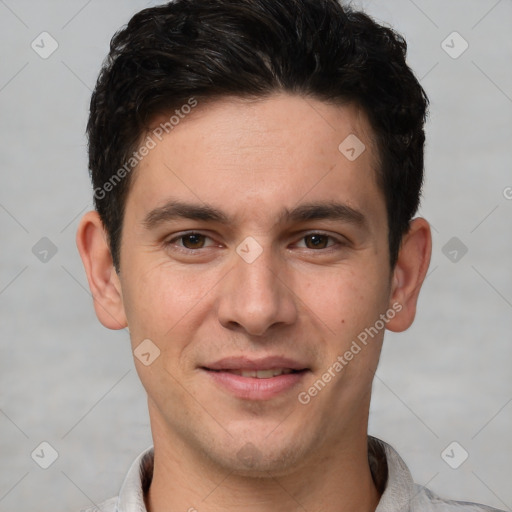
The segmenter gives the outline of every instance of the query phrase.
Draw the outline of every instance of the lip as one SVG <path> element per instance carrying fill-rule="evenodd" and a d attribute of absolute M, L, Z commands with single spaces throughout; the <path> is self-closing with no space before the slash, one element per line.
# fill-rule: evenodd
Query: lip
<path fill-rule="evenodd" d="M 283 357 L 271 356 L 258 359 L 252 359 L 240 356 L 224 358 L 201 368 L 215 384 L 235 397 L 246 400 L 269 400 L 287 392 L 300 384 L 309 370 L 305 365 L 295 360 Z M 266 378 L 245 377 L 232 373 L 231 370 L 253 371 L 273 369 L 284 368 L 294 370 L 294 373 L 282 374 L 277 376 Z"/>
<path fill-rule="evenodd" d="M 210 364 L 202 365 L 205 369 L 218 371 L 225 370 L 262 370 L 280 368 L 289 368 L 296 371 L 307 369 L 307 365 L 295 360 L 289 358 L 277 356 L 269 356 L 257 359 L 252 359 L 245 356 L 233 356 L 224 358 Z"/>

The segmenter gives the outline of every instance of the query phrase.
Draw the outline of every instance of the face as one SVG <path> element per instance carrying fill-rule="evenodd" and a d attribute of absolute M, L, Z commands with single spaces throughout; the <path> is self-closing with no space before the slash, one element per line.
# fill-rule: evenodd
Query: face
<path fill-rule="evenodd" d="M 354 105 L 336 106 L 296 96 L 278 95 L 262 100 L 225 99 L 201 106 L 160 141 L 140 163 L 127 200 L 121 247 L 119 284 L 134 351 L 146 339 L 152 355 L 156 345 L 161 354 L 148 366 L 134 359 L 148 396 L 152 425 L 157 437 L 181 441 L 190 453 L 203 454 L 217 465 L 243 472 L 271 470 L 276 474 L 316 457 L 326 457 L 335 445 L 361 434 L 365 436 L 371 384 L 381 348 L 384 320 L 393 306 L 385 200 L 376 183 L 376 155 L 371 129 L 363 112 Z M 357 157 L 363 143 L 366 149 Z"/>

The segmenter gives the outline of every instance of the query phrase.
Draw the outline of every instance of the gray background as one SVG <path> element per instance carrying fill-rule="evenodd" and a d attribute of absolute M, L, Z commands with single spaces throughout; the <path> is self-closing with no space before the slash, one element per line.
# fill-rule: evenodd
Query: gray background
<path fill-rule="evenodd" d="M 0 0 L 0 125 L 1 157 L 0 218 L 2 249 L 0 253 L 0 512 L 71 511 L 116 494 L 132 459 L 151 443 L 144 393 L 135 372 L 126 331 L 107 331 L 97 321 L 74 238 L 80 215 L 91 208 L 91 189 L 88 179 L 84 133 L 89 97 L 111 36 L 134 12 L 154 3 L 141 0 L 44 0 Z M 409 61 L 431 98 L 431 114 L 428 126 L 427 177 L 421 213 L 432 223 L 434 238 L 433 261 L 420 300 L 416 324 L 404 334 L 388 333 L 374 388 L 369 431 L 394 445 L 409 465 L 416 481 L 448 497 L 484 502 L 509 511 L 512 506 L 512 371 L 512 270 L 512 189 L 511 156 L 512 114 L 512 1 L 506 0 L 357 1 L 375 18 L 390 24 L 405 35 L 409 43 Z M 60 46 L 48 59 L 42 59 L 30 46 L 43 30 L 49 32 Z M 30 456 L 43 440 L 51 444 L 60 456 L 47 470 L 41 468 Z M 457 469 L 450 468 L 440 454 L 453 440 L 458 442 L 450 461 L 458 461 L 465 449 L 470 457 Z M 45 254 L 32 249 L 44 236 L 51 240 L 58 252 Z M 461 52 L 463 42 L 451 33 L 456 30 L 470 46 L 458 59 L 447 54 Z M 462 258 L 462 243 L 469 250 Z"/>

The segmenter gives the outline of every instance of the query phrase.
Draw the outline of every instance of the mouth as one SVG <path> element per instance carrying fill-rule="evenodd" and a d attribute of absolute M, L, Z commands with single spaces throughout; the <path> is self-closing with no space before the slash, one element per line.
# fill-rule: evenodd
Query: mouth
<path fill-rule="evenodd" d="M 269 400 L 279 395 L 283 395 L 299 386 L 310 369 L 300 362 L 280 357 L 270 357 L 257 360 L 237 357 L 223 359 L 216 362 L 199 368 L 205 372 L 217 387 L 231 395 L 244 400 Z"/>
<path fill-rule="evenodd" d="M 277 368 L 257 370 L 228 369 L 222 370 L 215 370 L 203 368 L 210 371 L 218 372 L 222 372 L 222 371 L 243 377 L 249 378 L 266 379 L 288 374 L 301 372 L 306 370 L 295 370 L 288 368 Z"/>

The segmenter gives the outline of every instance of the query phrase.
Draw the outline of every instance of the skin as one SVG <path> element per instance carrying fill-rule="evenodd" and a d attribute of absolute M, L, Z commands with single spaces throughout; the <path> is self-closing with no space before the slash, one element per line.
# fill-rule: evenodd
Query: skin
<path fill-rule="evenodd" d="M 147 367 L 135 357 L 135 365 L 147 393 L 155 451 L 154 477 L 145 503 L 151 512 L 170 510 L 227 511 L 373 511 L 380 497 L 372 481 L 367 459 L 367 428 L 372 379 L 378 363 L 384 328 L 305 406 L 297 400 L 298 393 L 308 389 L 349 348 L 358 335 L 398 303 L 402 310 L 386 323 L 387 330 L 403 331 L 413 323 L 418 295 L 430 261 L 431 237 L 427 221 L 414 218 L 404 239 L 396 266 L 390 269 L 385 199 L 375 180 L 376 155 L 371 128 L 363 111 L 354 105 L 337 106 L 284 93 L 255 101 L 227 98 L 199 106 L 140 162 L 127 200 L 121 245 L 120 273 L 116 275 L 103 228 L 96 211 L 84 215 L 76 237 L 100 322 L 111 330 L 128 326 L 133 350 L 146 338 L 160 349 L 160 356 Z M 308 370 L 298 385 L 264 401 L 239 398 L 219 387 L 201 367 L 233 354 L 255 358 L 274 354 L 299 360 Z M 231 217 L 230 223 L 175 218 L 148 229 L 143 222 L 148 213 L 172 200 L 215 207 Z M 281 213 L 305 204 L 337 201 L 363 214 L 364 224 L 345 219 L 279 220 Z M 355 134 L 367 148 L 355 161 L 349 161 L 337 148 L 349 134 Z M 249 264 L 235 250 L 248 237 L 254 237 L 263 252 Z M 189 230 L 207 237 L 177 238 Z"/>

